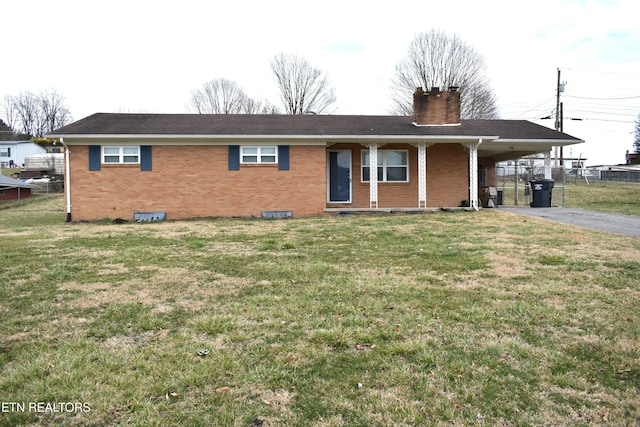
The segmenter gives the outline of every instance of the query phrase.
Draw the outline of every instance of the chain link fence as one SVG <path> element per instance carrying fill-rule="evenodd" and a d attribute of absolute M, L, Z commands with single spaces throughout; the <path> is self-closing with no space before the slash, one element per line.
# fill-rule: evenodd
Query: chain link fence
<path fill-rule="evenodd" d="M 636 170 L 614 170 L 610 169 L 586 169 L 572 170 L 571 173 L 575 180 L 587 180 L 588 184 L 601 186 L 614 185 L 619 186 L 622 184 L 626 186 L 636 186 L 640 181 L 640 171 Z"/>
<path fill-rule="evenodd" d="M 40 182 L 33 182 L 32 185 L 34 185 L 38 188 L 33 188 L 32 191 L 33 194 L 47 195 L 52 194 L 57 194 L 64 193 L 64 181 L 50 181 L 46 182 L 42 181 Z"/>
<path fill-rule="evenodd" d="M 507 166 L 496 166 L 495 170 L 496 182 L 496 187 L 498 191 L 498 205 L 509 206 L 529 206 L 532 200 L 530 181 L 541 180 L 545 178 L 544 169 L 543 167 L 528 166 L 515 164 Z M 561 166 L 551 168 L 554 185 L 552 192 L 552 206 L 559 206 L 564 207 L 565 199 L 566 184 L 568 176 L 567 171 Z"/>

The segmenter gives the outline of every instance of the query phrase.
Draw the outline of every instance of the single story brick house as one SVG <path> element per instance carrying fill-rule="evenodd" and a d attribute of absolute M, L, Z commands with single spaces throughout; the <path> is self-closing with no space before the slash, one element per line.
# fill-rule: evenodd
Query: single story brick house
<path fill-rule="evenodd" d="M 267 212 L 281 212 L 301 216 L 353 210 L 419 210 L 466 205 L 477 210 L 481 191 L 495 182 L 494 167 L 496 162 L 535 153 L 550 152 L 552 147 L 581 143 L 581 139 L 523 120 L 460 120 L 460 92 L 453 88 L 443 91 L 433 87 L 430 91 L 417 90 L 414 96 L 414 116 L 297 115 L 95 114 L 52 132 L 48 137 L 63 140 L 67 154 L 67 219 L 81 220 L 109 218 L 129 218 L 140 212 L 162 212 L 172 219 L 212 216 L 262 216 Z M 371 179 L 371 165 L 377 165 L 377 179 Z"/>

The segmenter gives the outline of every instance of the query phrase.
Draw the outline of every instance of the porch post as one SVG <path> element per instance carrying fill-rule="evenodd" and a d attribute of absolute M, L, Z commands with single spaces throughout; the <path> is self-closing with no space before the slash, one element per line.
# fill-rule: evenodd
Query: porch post
<path fill-rule="evenodd" d="M 468 148 L 469 152 L 469 206 L 475 210 L 479 210 L 478 201 L 478 179 L 477 150 L 478 146 L 482 143 L 482 139 L 480 139 L 476 142 L 467 143 L 463 144 Z"/>
<path fill-rule="evenodd" d="M 426 150 L 429 144 L 423 143 L 417 143 L 418 155 L 418 208 L 427 208 L 426 195 Z"/>
<path fill-rule="evenodd" d="M 378 208 L 378 168 L 377 164 L 378 154 L 378 145 L 373 143 L 372 144 L 366 144 L 369 149 L 369 159 L 370 171 L 369 175 L 370 193 L 370 208 Z"/>
<path fill-rule="evenodd" d="M 551 152 L 546 152 L 544 155 L 544 175 L 545 179 L 552 179 L 551 160 Z"/>

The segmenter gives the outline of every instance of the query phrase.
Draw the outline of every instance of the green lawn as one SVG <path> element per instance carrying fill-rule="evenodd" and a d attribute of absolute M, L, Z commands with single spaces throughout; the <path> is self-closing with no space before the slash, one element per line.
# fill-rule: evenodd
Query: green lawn
<path fill-rule="evenodd" d="M 597 181 L 591 181 L 588 186 L 584 181 L 572 182 L 566 183 L 566 207 L 574 207 L 607 212 L 614 212 L 635 215 L 640 215 L 640 183 L 607 182 Z"/>
<path fill-rule="evenodd" d="M 63 196 L 55 196 L 0 210 L 0 404 L 0 425 L 25 425 L 356 426 L 425 425 L 445 426 L 636 425 L 640 419 L 640 240 L 558 224 L 489 209 L 478 212 L 401 215 L 356 215 L 280 220 L 218 219 L 116 225 L 109 222 L 65 224 Z"/>

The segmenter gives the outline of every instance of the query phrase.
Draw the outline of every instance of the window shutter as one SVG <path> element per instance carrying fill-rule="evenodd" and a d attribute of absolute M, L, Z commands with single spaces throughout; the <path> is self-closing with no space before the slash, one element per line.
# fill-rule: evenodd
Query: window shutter
<path fill-rule="evenodd" d="M 281 170 L 289 170 L 290 166 L 289 154 L 290 150 L 290 146 L 288 145 L 279 145 L 278 148 L 278 169 Z"/>
<path fill-rule="evenodd" d="M 97 145 L 92 145 L 88 147 L 89 149 L 89 171 L 99 171 L 101 168 L 101 146 Z"/>
<path fill-rule="evenodd" d="M 152 171 L 152 146 L 146 145 L 144 146 L 140 146 L 140 171 Z"/>
<path fill-rule="evenodd" d="M 228 145 L 228 170 L 240 170 L 240 146 L 236 145 Z"/>
<path fill-rule="evenodd" d="M 11 157 L 11 149 L 9 146 L 7 149 L 7 157 Z"/>

